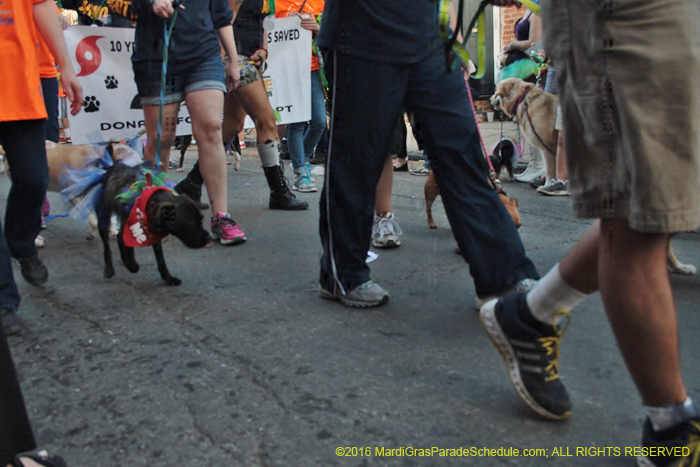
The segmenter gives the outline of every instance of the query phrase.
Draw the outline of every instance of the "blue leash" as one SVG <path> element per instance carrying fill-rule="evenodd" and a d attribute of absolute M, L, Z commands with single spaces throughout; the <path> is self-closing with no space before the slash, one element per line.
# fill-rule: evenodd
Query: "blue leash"
<path fill-rule="evenodd" d="M 47 223 L 55 218 L 65 217 L 69 217 L 69 213 L 65 213 L 63 214 L 58 214 L 49 216 L 43 219 Z"/>
<path fill-rule="evenodd" d="M 166 85 L 166 80 L 168 59 L 169 45 L 173 29 L 178 15 L 179 5 L 183 3 L 183 1 L 179 1 L 173 2 L 175 8 L 172 20 L 164 20 L 164 40 L 163 55 L 161 75 L 161 83 L 159 109 L 159 116 L 157 134 L 157 139 L 155 161 L 156 165 L 155 170 L 156 173 L 160 171 L 160 160 L 162 129 L 163 112 L 164 102 L 164 93 Z"/>

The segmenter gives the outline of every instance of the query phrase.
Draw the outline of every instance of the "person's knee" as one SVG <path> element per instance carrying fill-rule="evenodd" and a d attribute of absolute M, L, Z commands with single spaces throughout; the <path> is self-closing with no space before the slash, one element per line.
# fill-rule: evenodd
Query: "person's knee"
<path fill-rule="evenodd" d="M 277 134 L 276 127 L 277 127 L 275 118 L 273 112 L 269 115 L 265 115 L 258 118 L 255 122 L 256 132 L 262 136 L 264 140 L 272 140 L 276 139 Z"/>
<path fill-rule="evenodd" d="M 197 130 L 195 133 L 195 137 L 197 140 L 201 140 L 205 139 L 212 142 L 216 141 L 221 140 L 222 136 L 222 125 L 220 121 L 216 119 L 209 119 L 197 125 Z"/>

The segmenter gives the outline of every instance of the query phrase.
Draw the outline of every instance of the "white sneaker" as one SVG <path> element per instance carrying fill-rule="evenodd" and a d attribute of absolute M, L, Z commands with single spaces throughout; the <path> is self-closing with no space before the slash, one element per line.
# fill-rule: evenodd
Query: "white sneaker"
<path fill-rule="evenodd" d="M 569 186 L 568 181 L 561 181 L 554 178 L 549 184 L 537 188 L 537 192 L 545 195 L 556 196 L 565 196 L 569 195 Z"/>
<path fill-rule="evenodd" d="M 380 217 L 375 215 L 372 231 L 372 245 L 377 248 L 392 248 L 400 246 L 401 244 L 399 237 L 403 233 L 395 218 L 394 213 L 390 212 L 384 214 Z"/>
<path fill-rule="evenodd" d="M 525 183 L 529 183 L 541 177 L 545 174 L 545 170 L 544 165 L 542 161 L 533 161 L 531 160 L 526 169 L 522 173 L 514 175 L 514 180 Z"/>

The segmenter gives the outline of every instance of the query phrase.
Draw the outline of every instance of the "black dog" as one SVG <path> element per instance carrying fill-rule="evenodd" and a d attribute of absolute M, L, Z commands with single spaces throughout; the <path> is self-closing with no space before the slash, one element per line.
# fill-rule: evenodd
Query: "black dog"
<path fill-rule="evenodd" d="M 211 237 L 203 227 L 202 223 L 203 217 L 196 205 L 187 196 L 178 196 L 166 189 L 155 192 L 148 200 L 144 210 L 148 229 L 159 235 L 173 234 L 190 248 L 201 248 L 211 244 Z M 130 272 L 135 273 L 140 269 L 135 259 L 134 248 L 125 245 L 123 236 L 129 214 L 125 210 L 125 204 L 115 197 L 129 190 L 134 182 L 144 178 L 139 169 L 117 163 L 107 169 L 103 179 L 103 194 L 96 208 L 99 232 L 104 245 L 105 277 L 110 278 L 115 275 L 109 243 L 109 230 L 111 214 L 116 214 L 120 222 L 120 229 L 118 237 L 118 243 L 123 264 Z M 181 285 L 181 280 L 171 275 L 166 265 L 161 242 L 157 241 L 153 246 L 160 274 L 163 280 L 169 285 Z"/>
<path fill-rule="evenodd" d="M 513 157 L 515 153 L 515 148 L 512 142 L 506 139 L 503 139 L 498 143 L 494 149 L 493 154 L 489 156 L 497 177 L 500 172 L 501 167 L 505 166 L 512 181 L 513 178 Z"/>

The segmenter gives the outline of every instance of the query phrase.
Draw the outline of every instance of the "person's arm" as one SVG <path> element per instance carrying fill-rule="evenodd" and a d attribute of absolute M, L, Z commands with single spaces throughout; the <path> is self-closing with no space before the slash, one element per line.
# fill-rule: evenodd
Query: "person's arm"
<path fill-rule="evenodd" d="M 228 91 L 232 91 L 236 89 L 240 80 L 240 72 L 238 66 L 238 56 L 233 31 L 233 27 L 229 23 L 229 25 L 222 27 L 217 30 L 220 42 L 229 58 L 229 63 L 226 72 L 226 83 Z"/>
<path fill-rule="evenodd" d="M 525 40 L 513 41 L 504 48 L 506 52 L 517 50 L 524 52 L 526 51 L 542 39 L 542 25 L 540 17 L 532 13 L 528 19 L 530 26 L 528 39 Z"/>
<path fill-rule="evenodd" d="M 53 1 L 45 0 L 33 6 L 34 21 L 37 28 L 55 59 L 61 73 L 61 82 L 63 89 L 71 104 L 71 112 L 74 116 L 79 112 L 83 104 L 83 94 L 82 87 L 78 81 L 70 60 L 68 52 L 63 36 L 61 24 L 58 19 Z"/>
<path fill-rule="evenodd" d="M 297 12 L 298 11 L 293 11 L 288 14 L 289 17 L 296 16 L 301 17 L 301 28 L 312 31 L 312 33 L 317 34 L 320 29 L 320 25 L 315 18 L 311 17 L 311 15 Z"/>

